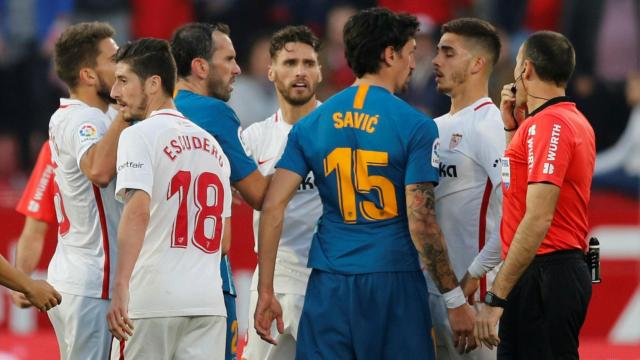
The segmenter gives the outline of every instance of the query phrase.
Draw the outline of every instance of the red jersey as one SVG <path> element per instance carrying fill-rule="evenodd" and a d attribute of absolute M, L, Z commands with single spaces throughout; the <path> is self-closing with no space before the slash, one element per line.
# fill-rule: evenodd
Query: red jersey
<path fill-rule="evenodd" d="M 576 105 L 565 97 L 551 99 L 535 111 L 523 122 L 505 151 L 505 156 L 502 160 L 503 217 L 501 225 L 501 237 L 503 245 L 502 257 L 505 258 L 516 231 L 525 213 L 528 183 L 551 183 L 561 188 L 551 226 L 537 251 L 537 255 L 563 250 L 578 249 L 586 251 L 587 245 L 586 239 L 588 228 L 587 210 L 595 161 L 595 137 L 592 127 L 582 113 L 576 109 Z"/>
<path fill-rule="evenodd" d="M 54 203 L 53 176 L 54 178 L 54 166 L 51 159 L 51 153 L 49 141 L 45 141 L 41 148 L 38 158 L 22 196 L 16 207 L 16 211 L 26 216 L 52 224 L 57 225 L 57 221 Z"/>

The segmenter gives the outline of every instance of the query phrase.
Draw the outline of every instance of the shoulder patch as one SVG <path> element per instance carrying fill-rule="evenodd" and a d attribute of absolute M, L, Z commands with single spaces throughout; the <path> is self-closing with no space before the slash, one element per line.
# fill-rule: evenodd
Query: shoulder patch
<path fill-rule="evenodd" d="M 98 133 L 97 129 L 94 124 L 88 123 L 83 123 L 79 128 L 78 133 L 80 140 L 81 144 L 87 141 L 96 140 L 98 137 Z"/>
<path fill-rule="evenodd" d="M 436 138 L 433 143 L 432 147 L 431 158 L 431 165 L 434 167 L 439 168 L 439 162 L 440 164 L 439 157 L 439 153 L 440 143 L 439 138 Z"/>

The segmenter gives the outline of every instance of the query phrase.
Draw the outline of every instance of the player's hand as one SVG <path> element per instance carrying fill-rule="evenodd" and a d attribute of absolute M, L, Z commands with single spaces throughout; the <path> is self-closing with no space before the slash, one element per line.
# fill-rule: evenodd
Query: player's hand
<path fill-rule="evenodd" d="M 11 297 L 13 302 L 17 307 L 22 308 L 28 308 L 32 306 L 28 299 L 27 298 L 23 293 L 15 291 L 11 291 Z"/>
<path fill-rule="evenodd" d="M 514 84 L 510 83 L 503 86 L 501 93 L 501 98 L 500 107 L 504 128 L 509 129 L 514 129 L 518 127 L 520 122 L 524 117 L 524 107 L 516 108 L 516 97 L 514 92 L 512 91 Z"/>
<path fill-rule="evenodd" d="M 284 333 L 284 325 L 282 317 L 282 310 L 281 306 L 273 293 L 261 293 L 258 298 L 257 304 L 254 317 L 255 330 L 262 339 L 270 344 L 277 345 L 277 343 L 272 336 L 271 331 L 273 320 L 276 319 L 277 329 L 279 333 Z"/>
<path fill-rule="evenodd" d="M 490 349 L 493 349 L 494 346 L 498 346 L 500 342 L 497 331 L 497 324 L 502 315 L 504 309 L 500 307 L 493 307 L 483 304 L 481 310 L 476 318 L 476 323 L 474 331 L 474 335 L 477 341 L 482 343 Z"/>
<path fill-rule="evenodd" d="M 454 343 L 459 353 L 467 353 L 473 350 L 477 347 L 477 343 L 473 333 L 475 320 L 475 311 L 469 304 L 465 303 L 464 305 L 452 309 L 448 309 L 448 316 L 452 331 Z"/>
<path fill-rule="evenodd" d="M 42 311 L 45 312 L 61 303 L 62 299 L 61 295 L 49 284 L 45 281 L 41 280 L 31 280 L 25 291 L 25 297 L 33 306 Z"/>
<path fill-rule="evenodd" d="M 129 336 L 132 336 L 134 328 L 132 321 L 128 318 L 128 307 L 129 293 L 128 289 L 118 289 L 113 292 L 110 308 L 107 314 L 107 321 L 109 330 L 113 335 L 116 338 L 120 341 L 127 341 Z"/>
<path fill-rule="evenodd" d="M 470 275 L 467 271 L 464 276 L 460 282 L 460 286 L 465 296 L 468 300 L 470 305 L 472 305 L 475 303 L 474 296 L 476 292 L 479 287 L 480 279 L 475 278 Z"/>

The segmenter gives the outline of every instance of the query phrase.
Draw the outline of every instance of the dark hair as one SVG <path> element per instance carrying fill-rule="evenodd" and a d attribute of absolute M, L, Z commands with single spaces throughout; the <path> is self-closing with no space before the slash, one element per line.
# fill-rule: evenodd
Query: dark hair
<path fill-rule="evenodd" d="M 320 41 L 314 33 L 306 26 L 302 25 L 303 26 L 288 26 L 274 33 L 271 38 L 269 51 L 272 59 L 276 57 L 277 53 L 284 48 L 285 44 L 293 42 L 297 42 L 306 44 L 312 47 L 316 53 L 320 51 Z"/>
<path fill-rule="evenodd" d="M 488 22 L 477 18 L 460 18 L 448 22 L 443 25 L 441 29 L 442 34 L 449 33 L 455 34 L 471 40 L 475 43 L 479 45 L 488 52 L 491 58 L 492 65 L 495 66 L 498 61 L 500 55 L 501 45 L 500 40 L 495 27 Z"/>
<path fill-rule="evenodd" d="M 102 40 L 114 37 L 115 31 L 109 24 L 100 22 L 92 22 L 90 23 L 81 23 L 71 26 L 64 30 L 56 42 L 54 50 L 54 59 L 55 69 L 58 76 L 68 87 L 74 88 L 78 85 L 79 79 L 79 70 L 84 67 L 95 67 L 97 63 L 96 60 L 100 52 L 99 44 Z"/>
<path fill-rule="evenodd" d="M 229 35 L 230 29 L 227 24 L 219 23 L 212 24 L 206 23 L 189 23 L 177 29 L 172 36 L 171 45 L 172 52 L 177 66 L 177 73 L 179 77 L 188 77 L 191 73 L 191 63 L 194 58 L 202 58 L 208 61 L 212 56 L 215 50 L 215 44 L 211 35 L 216 31 Z"/>
<path fill-rule="evenodd" d="M 158 75 L 161 79 L 162 88 L 168 96 L 173 96 L 176 79 L 176 66 L 170 50 L 169 43 L 165 40 L 150 38 L 143 38 L 129 43 L 119 49 L 115 57 L 116 62 L 123 62 L 129 65 L 134 73 L 143 81 L 154 75 Z"/>
<path fill-rule="evenodd" d="M 541 80 L 554 82 L 558 86 L 565 86 L 571 77 L 575 67 L 575 51 L 570 41 L 563 35 L 559 33 L 551 31 L 540 31 L 531 35 L 525 42 L 523 46 L 524 58 L 532 62 L 537 74 Z"/>
<path fill-rule="evenodd" d="M 373 8 L 361 11 L 350 18 L 344 26 L 343 35 L 345 46 L 345 54 L 348 64 L 358 78 L 366 74 L 375 74 L 380 70 L 381 55 L 386 47 L 391 46 L 398 52 L 409 40 L 415 36 L 419 26 L 416 17 L 406 14 L 396 14 L 385 8 Z"/>

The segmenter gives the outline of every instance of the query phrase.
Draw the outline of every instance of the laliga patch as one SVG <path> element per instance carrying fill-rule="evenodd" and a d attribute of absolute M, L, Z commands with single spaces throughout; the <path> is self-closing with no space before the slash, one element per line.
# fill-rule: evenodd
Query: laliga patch
<path fill-rule="evenodd" d="M 510 159 L 507 157 L 503 157 L 500 159 L 501 165 L 501 175 L 502 181 L 506 189 L 509 189 L 510 183 Z"/>
<path fill-rule="evenodd" d="M 463 135 L 459 133 L 456 133 L 452 134 L 449 144 L 449 150 L 452 150 L 456 148 L 459 144 L 462 139 Z"/>
<path fill-rule="evenodd" d="M 80 142 L 83 143 L 87 141 L 96 140 L 97 140 L 98 136 L 97 128 L 92 124 L 90 123 L 85 123 L 80 126 L 78 133 L 80 138 Z"/>
<path fill-rule="evenodd" d="M 439 157 L 439 153 L 440 143 L 439 138 L 436 138 L 433 143 L 432 147 L 431 160 L 431 165 L 434 167 L 439 168 L 440 159 Z"/>

